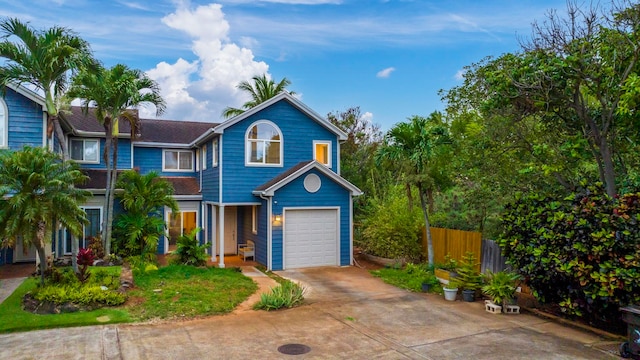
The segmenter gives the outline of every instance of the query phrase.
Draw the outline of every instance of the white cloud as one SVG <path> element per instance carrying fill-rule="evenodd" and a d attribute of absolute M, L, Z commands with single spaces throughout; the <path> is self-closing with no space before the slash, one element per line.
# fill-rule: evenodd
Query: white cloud
<path fill-rule="evenodd" d="M 379 78 L 387 78 L 390 76 L 392 72 L 396 70 L 394 67 L 388 67 L 378 72 L 376 75 Z"/>
<path fill-rule="evenodd" d="M 313 5 L 336 4 L 340 4 L 344 1 L 340 0 L 256 0 L 227 0 L 223 2 L 230 3 L 253 3 L 257 2 L 272 3 L 284 4 L 301 5 Z"/>
<path fill-rule="evenodd" d="M 459 69 L 454 76 L 454 79 L 458 81 L 460 81 L 464 80 L 464 76 L 466 72 L 466 70 L 464 69 Z"/>
<path fill-rule="evenodd" d="M 198 59 L 191 62 L 181 58 L 173 64 L 162 62 L 148 72 L 149 76 L 158 82 L 167 103 L 167 112 L 163 118 L 217 122 L 221 121 L 220 115 L 223 109 L 228 106 L 238 107 L 247 100 L 247 95 L 235 88 L 238 83 L 255 75 L 267 73 L 269 66 L 264 62 L 256 62 L 251 50 L 231 42 L 228 37 L 229 25 L 219 4 L 211 4 L 192 9 L 179 5 L 175 12 L 163 18 L 162 22 L 171 28 L 185 32 L 192 40 L 191 49 Z M 143 111 L 142 115 L 149 116 L 149 112 Z"/>
<path fill-rule="evenodd" d="M 366 122 L 369 123 L 373 123 L 373 113 L 369 112 L 365 112 L 365 113 L 361 115 L 361 119 Z"/>

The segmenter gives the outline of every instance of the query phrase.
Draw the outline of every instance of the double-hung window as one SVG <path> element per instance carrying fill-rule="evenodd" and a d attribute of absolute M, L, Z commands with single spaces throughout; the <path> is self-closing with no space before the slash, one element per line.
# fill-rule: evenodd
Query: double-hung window
<path fill-rule="evenodd" d="M 194 165 L 193 152 L 189 150 L 164 150 L 163 163 L 163 171 L 194 171 Z"/>
<path fill-rule="evenodd" d="M 70 151 L 71 159 L 75 160 L 79 162 L 88 163 L 99 163 L 99 140 L 95 139 L 71 139 L 71 147 Z"/>
<path fill-rule="evenodd" d="M 213 140 L 213 141 L 211 153 L 212 153 L 212 166 L 215 167 L 218 165 L 218 140 L 217 138 Z"/>
<path fill-rule="evenodd" d="M 314 155 L 314 159 L 320 163 L 328 167 L 331 167 L 331 141 L 314 141 L 313 144 L 314 149 L 313 150 Z"/>

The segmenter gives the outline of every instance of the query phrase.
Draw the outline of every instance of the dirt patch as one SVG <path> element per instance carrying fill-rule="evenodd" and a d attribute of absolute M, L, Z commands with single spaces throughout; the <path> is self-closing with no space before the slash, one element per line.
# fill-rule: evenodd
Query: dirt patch
<path fill-rule="evenodd" d="M 385 266 L 370 261 L 365 257 L 363 253 L 357 250 L 355 251 L 354 252 L 354 265 L 367 270 L 377 270 L 382 268 Z"/>

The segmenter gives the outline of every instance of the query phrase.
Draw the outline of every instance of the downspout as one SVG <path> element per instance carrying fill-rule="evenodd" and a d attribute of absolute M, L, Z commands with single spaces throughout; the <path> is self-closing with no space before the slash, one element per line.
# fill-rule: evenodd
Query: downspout
<path fill-rule="evenodd" d="M 271 247 L 272 239 L 272 224 L 271 220 L 272 216 L 272 206 L 271 197 L 266 197 L 261 193 L 259 197 L 267 202 L 267 270 L 272 271 L 272 245 Z"/>

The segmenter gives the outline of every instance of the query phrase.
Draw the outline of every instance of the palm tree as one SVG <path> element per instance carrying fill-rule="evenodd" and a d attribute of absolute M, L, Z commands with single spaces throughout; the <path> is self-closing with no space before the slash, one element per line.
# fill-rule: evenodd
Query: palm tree
<path fill-rule="evenodd" d="M 157 83 L 140 70 L 130 68 L 125 65 L 118 64 L 109 69 L 98 67 L 97 71 L 83 71 L 74 78 L 72 86 L 67 95 L 71 98 L 81 98 L 83 103 L 83 111 L 87 113 L 90 106 L 95 108 L 96 119 L 104 126 L 106 139 L 103 155 L 107 173 L 105 199 L 105 214 L 101 233 L 106 255 L 110 254 L 111 248 L 111 239 L 115 185 L 117 176 L 117 166 L 119 127 L 119 120 L 125 121 L 130 125 L 131 133 L 131 140 L 134 141 L 138 128 L 138 117 L 135 109 L 143 105 L 155 105 L 156 115 L 161 115 L 167 106 L 160 94 L 160 89 Z"/>
<path fill-rule="evenodd" d="M 85 68 L 94 68 L 97 63 L 93 57 L 89 44 L 69 29 L 55 26 L 45 31 L 38 31 L 18 19 L 10 18 L 0 21 L 0 57 L 7 60 L 5 64 L 0 67 L 0 86 L 4 87 L 11 82 L 18 85 L 25 83 L 31 84 L 44 93 L 48 122 L 47 137 L 54 131 L 65 160 L 69 158 L 67 146 L 62 128 L 59 121 L 59 113 L 63 95 L 67 88 L 70 73 Z"/>
<path fill-rule="evenodd" d="M 417 187 L 426 228 L 427 240 L 428 261 L 431 266 L 434 262 L 433 255 L 433 247 L 430 228 L 429 212 L 433 210 L 433 193 L 435 189 L 445 187 L 450 183 L 449 174 L 447 170 L 449 161 L 450 153 L 449 145 L 451 141 L 446 123 L 443 121 L 440 113 L 434 112 L 428 118 L 417 116 L 411 117 L 409 121 L 397 124 L 386 133 L 384 145 L 377 151 L 376 158 L 378 163 L 387 160 L 391 161 L 397 169 L 400 176 L 409 184 Z"/>
<path fill-rule="evenodd" d="M 0 153 L 0 203 L 0 238 L 12 239 L 13 244 L 19 236 L 27 247 L 32 245 L 37 249 L 40 265 L 41 282 L 43 282 L 47 264 L 45 250 L 46 242 L 50 240 L 54 224 L 59 222 L 74 234 L 82 234 L 83 224 L 87 222 L 86 213 L 77 205 L 91 195 L 87 191 L 75 188 L 75 185 L 86 181 L 87 177 L 80 171 L 77 164 L 63 161 L 59 156 L 43 148 L 25 146 L 21 151 L 4 151 Z"/>
<path fill-rule="evenodd" d="M 118 240 L 121 247 L 130 255 L 134 255 L 135 252 L 140 251 L 142 256 L 154 250 L 160 237 L 164 233 L 165 227 L 162 210 L 166 205 L 174 214 L 179 210 L 177 202 L 173 197 L 174 190 L 172 184 L 159 176 L 155 171 L 142 175 L 132 169 L 122 173 L 118 180 L 117 186 L 125 191 L 117 195 L 126 213 L 119 215 L 116 221 L 116 230 L 122 233 Z"/>
<path fill-rule="evenodd" d="M 251 96 L 251 100 L 244 103 L 241 109 L 228 107 L 223 110 L 222 115 L 225 118 L 230 118 L 238 115 L 262 103 L 284 91 L 286 91 L 286 87 L 292 83 L 287 78 L 283 78 L 280 82 L 276 83 L 271 79 L 267 78 L 266 74 L 262 75 L 252 77 L 253 83 L 247 81 L 243 81 L 238 84 L 237 88 L 246 92 Z"/>

